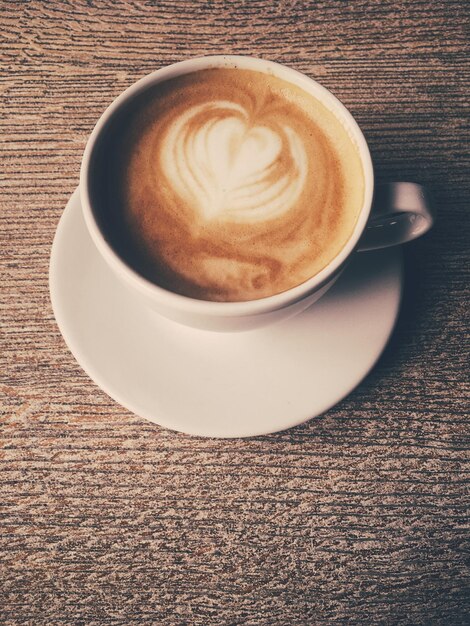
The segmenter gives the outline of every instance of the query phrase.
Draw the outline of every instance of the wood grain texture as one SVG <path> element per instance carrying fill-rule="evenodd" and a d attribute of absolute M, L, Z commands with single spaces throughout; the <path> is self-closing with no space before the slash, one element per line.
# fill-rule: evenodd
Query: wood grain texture
<path fill-rule="evenodd" d="M 469 526 L 468 311 L 469 160 L 468 149 L 468 5 L 464 1 L 304 2 L 166 0 L 159 2 L 0 2 L 0 85 L 1 319 L 0 624 L 84 624 L 242 624 L 274 626 L 316 624 L 470 624 Z M 247 440 L 223 441 L 186 437 L 145 422 L 116 405 L 87 378 L 66 348 L 53 319 L 48 292 L 48 266 L 51 244 L 60 215 L 77 182 L 84 143 L 101 111 L 127 86 L 153 69 L 190 56 L 221 52 L 249 54 L 286 63 L 320 80 L 352 110 L 369 140 L 379 179 L 413 180 L 430 186 L 439 204 L 439 220 L 433 232 L 406 249 L 406 285 L 403 309 L 391 343 L 373 373 L 349 397 L 320 418 L 285 433 Z"/>

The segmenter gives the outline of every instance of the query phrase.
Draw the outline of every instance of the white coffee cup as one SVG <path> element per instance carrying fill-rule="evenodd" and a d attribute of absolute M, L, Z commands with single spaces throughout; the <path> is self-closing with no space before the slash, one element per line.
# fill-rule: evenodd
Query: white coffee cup
<path fill-rule="evenodd" d="M 97 123 L 87 143 L 82 162 L 80 180 L 80 196 L 84 216 L 90 235 L 106 262 L 129 290 L 129 297 L 137 298 L 156 312 L 172 320 L 189 326 L 215 331 L 236 331 L 253 329 L 291 316 L 304 310 L 317 300 L 331 287 L 355 252 L 397 245 L 415 239 L 431 228 L 434 219 L 433 211 L 425 190 L 419 185 L 407 182 L 391 183 L 374 189 L 374 175 L 371 157 L 366 141 L 356 121 L 340 101 L 316 81 L 292 69 L 276 63 L 250 57 L 227 55 L 219 55 L 191 59 L 162 68 L 141 79 L 121 94 L 106 110 Z M 215 67 L 249 69 L 274 75 L 301 88 L 319 100 L 343 123 L 359 150 L 364 173 L 364 200 L 354 231 L 341 251 L 324 269 L 307 281 L 284 292 L 256 300 L 240 302 L 217 302 L 198 300 L 169 291 L 151 282 L 132 269 L 112 248 L 96 217 L 90 191 L 92 179 L 100 172 L 94 172 L 92 155 L 103 138 L 103 132 L 111 118 L 132 100 L 158 83 L 180 75 Z"/>

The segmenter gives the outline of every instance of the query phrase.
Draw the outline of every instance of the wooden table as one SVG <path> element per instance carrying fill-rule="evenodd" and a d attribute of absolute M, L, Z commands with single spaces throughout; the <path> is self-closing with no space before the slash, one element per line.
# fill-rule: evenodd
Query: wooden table
<path fill-rule="evenodd" d="M 1 154 L 1 441 L 0 624 L 312 625 L 319 624 L 470 624 L 468 549 L 469 466 L 468 373 L 468 208 L 470 195 L 468 145 L 468 12 L 463 1 L 357 2 L 186 1 L 128 2 L 2 2 L 0 6 L 1 57 L 0 134 Z M 345 400 L 317 420 L 276 435 L 234 441 L 198 439 L 167 431 L 128 413 L 102 393 L 81 370 L 65 346 L 52 315 L 48 291 L 48 264 L 52 240 L 63 208 L 77 184 L 82 153 L 88 135 L 103 109 L 128 85 L 158 67 L 192 56 L 220 52 L 248 54 L 279 61 L 317 78 L 348 106 L 366 132 L 380 180 L 412 180 L 428 185 L 437 199 L 440 218 L 432 234 L 406 247 L 406 285 L 402 313 L 390 345 L 372 374 Z"/>

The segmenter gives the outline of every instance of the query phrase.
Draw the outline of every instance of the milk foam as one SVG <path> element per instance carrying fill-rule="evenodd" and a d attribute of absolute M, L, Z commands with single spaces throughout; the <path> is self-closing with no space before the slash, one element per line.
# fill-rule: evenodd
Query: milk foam
<path fill-rule="evenodd" d="M 247 223 L 272 219 L 290 210 L 298 199 L 304 187 L 307 173 L 307 157 L 302 140 L 288 124 L 272 128 L 264 124 L 252 125 L 249 111 L 242 106 L 233 102 L 220 100 L 193 106 L 174 121 L 163 140 L 160 152 L 161 165 L 166 176 L 177 192 L 197 209 L 202 217 L 209 220 L 215 218 Z M 280 166 L 279 156 L 286 152 L 290 155 L 287 168 Z"/>

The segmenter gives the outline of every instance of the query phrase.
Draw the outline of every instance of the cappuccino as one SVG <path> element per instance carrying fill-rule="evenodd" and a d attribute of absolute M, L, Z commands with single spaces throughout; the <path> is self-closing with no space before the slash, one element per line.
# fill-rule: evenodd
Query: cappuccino
<path fill-rule="evenodd" d="M 223 67 L 197 71 L 164 81 L 141 94 L 109 125 L 101 158 L 96 160 L 103 175 L 95 192 L 98 219 L 117 253 L 141 275 L 171 291 L 198 299 L 231 302 L 258 299 L 288 290 L 316 275 L 336 257 L 352 234 L 364 202 L 364 175 L 359 151 L 341 121 L 315 97 L 294 84 L 261 72 Z"/>

